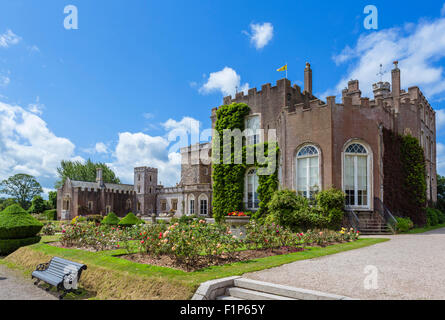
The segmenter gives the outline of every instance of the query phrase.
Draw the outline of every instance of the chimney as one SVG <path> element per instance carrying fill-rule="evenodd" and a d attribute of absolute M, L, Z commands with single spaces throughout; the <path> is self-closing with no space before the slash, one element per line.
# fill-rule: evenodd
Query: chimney
<path fill-rule="evenodd" d="M 399 111 L 400 103 L 401 81 L 401 77 L 400 70 L 398 67 L 398 61 L 394 61 L 394 68 L 391 73 L 392 79 L 392 93 L 394 104 L 394 108 L 396 113 L 400 112 Z"/>
<path fill-rule="evenodd" d="M 104 185 L 103 176 L 103 169 L 101 168 L 97 168 L 96 171 L 96 182 L 102 187 Z"/>
<path fill-rule="evenodd" d="M 306 67 L 304 71 L 304 91 L 310 93 L 308 94 L 312 95 L 312 71 L 310 67 L 310 63 L 306 62 Z"/>

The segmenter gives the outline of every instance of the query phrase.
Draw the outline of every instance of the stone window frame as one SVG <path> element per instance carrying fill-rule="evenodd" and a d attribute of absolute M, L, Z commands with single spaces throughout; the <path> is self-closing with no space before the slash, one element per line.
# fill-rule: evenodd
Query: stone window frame
<path fill-rule="evenodd" d="M 167 210 L 167 200 L 165 199 L 161 199 L 160 202 L 160 208 L 161 212 L 166 212 Z"/>
<path fill-rule="evenodd" d="M 126 208 L 127 210 L 132 208 L 132 203 L 131 199 L 127 199 L 126 202 Z"/>
<path fill-rule="evenodd" d="M 366 149 L 367 153 L 367 182 L 368 200 L 368 204 L 365 206 L 360 206 L 350 205 L 352 206 L 345 205 L 345 208 L 354 210 L 359 211 L 372 211 L 374 206 L 373 199 L 374 192 L 373 188 L 374 182 L 373 159 L 373 153 L 372 149 L 369 144 L 365 141 L 361 139 L 357 138 L 352 138 L 347 141 L 344 145 L 342 149 L 341 158 L 341 167 L 342 191 L 345 192 L 345 183 L 344 179 L 345 171 L 345 158 L 346 154 L 345 152 L 348 147 L 352 144 L 360 144 Z"/>
<path fill-rule="evenodd" d="M 259 128 L 261 131 L 262 126 L 261 125 L 262 121 L 262 117 L 261 113 L 254 113 L 246 116 L 244 120 L 245 126 L 245 130 L 248 129 L 247 123 L 249 118 L 253 118 L 258 117 L 259 121 Z M 245 131 L 246 133 L 245 138 L 246 136 L 246 145 L 251 145 L 250 141 L 250 137 L 254 136 L 258 136 L 256 143 L 257 144 L 261 143 L 263 139 L 261 133 L 255 133 L 254 131 L 253 135 L 247 135 L 247 131 Z"/>
<path fill-rule="evenodd" d="M 112 212 L 112 210 L 111 205 L 107 205 L 105 209 L 105 212 L 107 215 Z"/>
<path fill-rule="evenodd" d="M 254 193 L 258 193 L 257 192 L 259 185 L 259 178 L 257 174 L 257 168 L 253 166 L 248 168 L 247 169 L 244 178 L 245 187 L 244 190 L 244 203 L 247 210 L 250 210 L 255 211 L 259 209 L 259 198 L 256 202 L 254 198 L 252 202 L 254 206 L 250 207 L 248 205 L 248 201 L 249 203 L 248 196 L 248 175 L 254 175 L 249 173 L 253 170 L 255 170 L 254 174 L 257 178 L 257 184 L 255 189 L 255 183 L 254 186 L 255 190 Z"/>
<path fill-rule="evenodd" d="M 88 201 L 88 202 L 87 206 L 89 211 L 93 211 L 94 207 L 94 202 L 92 201 Z"/>
<path fill-rule="evenodd" d="M 200 195 L 198 198 L 199 211 L 199 215 L 203 216 L 207 216 L 209 212 L 209 200 L 207 195 L 203 193 L 204 194 L 200 194 Z M 203 201 L 205 201 L 205 207 L 202 206 Z M 203 212 L 204 210 L 204 214 Z"/>
<path fill-rule="evenodd" d="M 314 157 L 318 157 L 318 190 L 314 194 L 314 195 L 318 192 L 322 190 L 322 172 L 321 168 L 322 160 L 322 152 L 321 148 L 318 144 L 311 142 L 305 142 L 296 148 L 294 159 L 294 164 L 295 172 L 294 177 L 295 181 L 294 183 L 295 189 L 298 194 L 298 159 L 308 159 Z M 299 156 L 299 154 L 303 149 L 308 147 L 312 147 L 316 149 L 317 153 L 317 156 L 311 155 L 303 155 Z M 311 199 L 311 192 L 310 187 L 311 186 L 307 185 L 307 191 L 306 198 Z M 308 171 L 307 173 L 307 180 L 310 176 Z M 306 169 L 309 171 L 309 165 Z"/>
<path fill-rule="evenodd" d="M 188 207 L 188 214 L 191 215 L 195 214 L 195 196 L 192 194 L 191 193 L 188 197 L 187 205 Z M 193 200 L 193 205 L 192 203 Z"/>

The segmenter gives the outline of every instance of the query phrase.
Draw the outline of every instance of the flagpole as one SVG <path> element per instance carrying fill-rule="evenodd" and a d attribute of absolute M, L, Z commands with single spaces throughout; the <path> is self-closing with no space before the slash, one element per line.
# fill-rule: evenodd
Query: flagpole
<path fill-rule="evenodd" d="M 288 65 L 286 61 L 286 80 L 288 77 Z"/>

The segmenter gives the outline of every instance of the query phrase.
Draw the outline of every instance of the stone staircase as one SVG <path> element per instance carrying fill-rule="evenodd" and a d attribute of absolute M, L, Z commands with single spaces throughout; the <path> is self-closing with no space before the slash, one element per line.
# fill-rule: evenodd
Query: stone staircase
<path fill-rule="evenodd" d="M 225 294 L 216 297 L 216 300 L 344 300 L 351 299 L 344 296 L 334 295 L 316 291 L 303 289 L 280 285 L 243 278 L 237 278 L 233 280 L 233 285 L 225 288 Z"/>
<path fill-rule="evenodd" d="M 359 230 L 362 235 L 380 235 L 380 234 L 384 235 L 393 234 L 392 230 L 377 212 L 356 212 L 359 222 Z"/>

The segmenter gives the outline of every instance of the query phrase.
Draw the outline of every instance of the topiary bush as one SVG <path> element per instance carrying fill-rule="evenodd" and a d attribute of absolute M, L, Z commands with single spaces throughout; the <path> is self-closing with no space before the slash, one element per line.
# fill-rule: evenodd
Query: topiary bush
<path fill-rule="evenodd" d="M 8 254 L 23 246 L 32 244 L 40 241 L 40 237 L 36 236 L 42 228 L 43 224 L 29 214 L 17 204 L 16 204 L 8 207 L 0 213 L 0 255 Z"/>
<path fill-rule="evenodd" d="M 101 224 L 106 225 L 115 226 L 119 224 L 120 220 L 114 212 L 110 212 L 101 222 Z"/>
<path fill-rule="evenodd" d="M 124 227 L 128 226 L 132 226 L 145 223 L 145 222 L 138 218 L 132 213 L 130 211 L 123 219 L 122 218 L 118 224 L 120 226 L 124 226 Z"/>
<path fill-rule="evenodd" d="M 86 221 L 88 222 L 101 223 L 102 219 L 103 221 L 103 216 L 99 215 L 88 215 L 86 216 L 85 217 Z"/>

